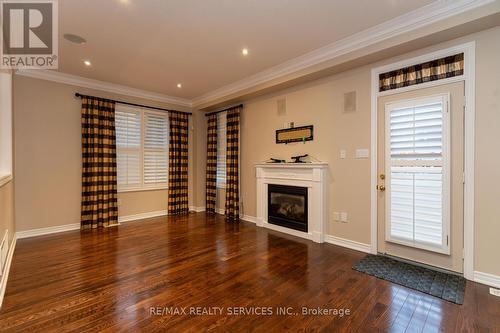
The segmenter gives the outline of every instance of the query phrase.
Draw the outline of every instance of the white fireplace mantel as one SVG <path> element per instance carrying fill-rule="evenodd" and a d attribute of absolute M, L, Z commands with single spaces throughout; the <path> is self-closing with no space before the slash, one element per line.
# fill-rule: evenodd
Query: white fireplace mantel
<path fill-rule="evenodd" d="M 328 213 L 327 177 L 328 163 L 261 163 L 256 165 L 257 189 L 257 226 L 271 229 L 296 236 L 312 240 L 319 243 L 324 242 L 324 237 L 326 230 L 326 224 Z M 268 223 L 268 184 L 284 185 L 306 187 L 308 190 L 308 233 Z"/>

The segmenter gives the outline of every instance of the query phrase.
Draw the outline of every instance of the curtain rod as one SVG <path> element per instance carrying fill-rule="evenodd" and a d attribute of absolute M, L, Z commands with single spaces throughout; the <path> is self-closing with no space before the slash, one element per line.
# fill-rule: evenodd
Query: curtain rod
<path fill-rule="evenodd" d="M 243 104 L 238 104 L 240 105 L 237 105 L 221 110 L 213 112 L 206 113 L 205 116 L 208 116 L 223 112 L 239 107 L 243 107 Z"/>
<path fill-rule="evenodd" d="M 116 100 L 109 99 L 80 94 L 81 93 L 75 93 L 75 97 L 80 97 L 78 98 L 87 97 L 95 98 L 97 99 L 110 101 L 121 104 L 134 106 L 141 107 L 158 110 L 177 113 L 182 113 L 186 114 L 191 115 L 193 114 L 190 112 L 184 112 L 175 110 L 171 110 L 163 108 L 133 103 Z"/>

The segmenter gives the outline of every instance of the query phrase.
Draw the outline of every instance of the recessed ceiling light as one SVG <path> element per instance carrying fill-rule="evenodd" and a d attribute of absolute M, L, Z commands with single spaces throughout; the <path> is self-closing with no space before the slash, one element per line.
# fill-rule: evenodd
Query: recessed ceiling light
<path fill-rule="evenodd" d="M 242 49 L 242 54 L 246 56 L 247 54 L 248 56 L 248 50 L 249 49 L 246 48 Z"/>
<path fill-rule="evenodd" d="M 86 66 L 91 66 L 91 62 L 89 60 L 85 60 L 84 63 Z"/>
<path fill-rule="evenodd" d="M 179 82 L 177 85 L 178 88 L 181 88 L 182 86 L 181 82 L 180 84 Z"/>
<path fill-rule="evenodd" d="M 86 44 L 86 40 L 82 37 L 74 34 L 72 34 L 67 33 L 62 36 L 68 41 L 77 44 L 82 45 Z"/>

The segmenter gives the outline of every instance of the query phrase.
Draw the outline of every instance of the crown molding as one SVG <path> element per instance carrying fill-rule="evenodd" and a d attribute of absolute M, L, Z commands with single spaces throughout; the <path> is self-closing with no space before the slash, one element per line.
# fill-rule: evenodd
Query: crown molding
<path fill-rule="evenodd" d="M 180 106 L 192 108 L 192 104 L 191 100 L 148 91 L 112 83 L 78 76 L 50 70 L 34 69 L 36 70 L 17 70 L 16 75 L 40 79 L 92 89 L 129 96 Z"/>
<path fill-rule="evenodd" d="M 193 99 L 192 104 L 195 109 L 228 96 L 283 77 L 339 57 L 362 49 L 401 35 L 408 33 L 449 18 L 495 2 L 495 0 L 442 0 L 430 4 L 387 21 L 305 54 L 265 70 L 241 80 L 232 83 L 202 95 Z"/>

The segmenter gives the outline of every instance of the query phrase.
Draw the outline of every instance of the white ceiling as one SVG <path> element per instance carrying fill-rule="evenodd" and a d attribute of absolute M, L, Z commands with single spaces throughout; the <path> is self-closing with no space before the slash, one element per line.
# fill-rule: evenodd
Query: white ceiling
<path fill-rule="evenodd" d="M 191 99 L 266 69 L 433 2 L 432 0 L 184 0 L 64 0 L 59 2 L 59 71 L 66 73 L 179 97 Z M 86 45 L 75 45 L 61 38 L 64 33 L 78 34 L 88 40 Z M 246 58 L 240 54 L 243 47 L 249 48 L 249 54 Z M 93 62 L 91 67 L 83 66 L 84 58 Z M 176 87 L 176 83 L 182 83 L 182 89 Z"/>

